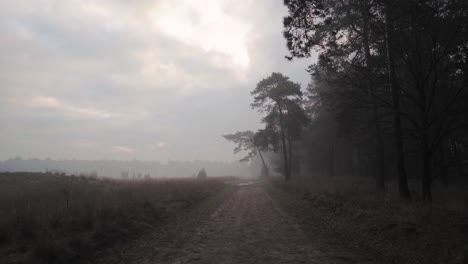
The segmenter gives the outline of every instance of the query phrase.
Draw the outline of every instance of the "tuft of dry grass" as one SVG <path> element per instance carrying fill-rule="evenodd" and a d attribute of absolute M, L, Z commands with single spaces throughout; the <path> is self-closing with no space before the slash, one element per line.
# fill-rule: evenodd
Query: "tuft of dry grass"
<path fill-rule="evenodd" d="M 181 213 L 186 209 L 200 202 L 209 196 L 221 190 L 224 185 L 224 179 L 208 179 L 204 180 L 190 179 L 147 179 L 135 181 L 127 181 L 81 176 L 67 176 L 57 173 L 1 173 L 0 178 L 0 257 L 3 263 L 69 263 L 76 259 L 78 255 L 88 254 L 95 250 L 121 242 L 163 223 L 169 218 Z"/>
<path fill-rule="evenodd" d="M 274 181 L 278 186 L 292 192 L 317 194 L 322 193 L 345 196 L 352 200 L 371 203 L 375 202 L 382 203 L 407 205 L 408 204 L 400 199 L 398 195 L 397 184 L 394 179 L 387 179 L 385 192 L 377 192 L 375 179 L 367 177 L 353 177 L 343 176 L 327 177 L 314 175 L 309 177 L 304 176 L 300 177 L 296 177 L 287 182 L 279 181 Z M 440 209 L 455 211 L 462 213 L 468 213 L 468 192 L 464 191 L 468 188 L 468 179 L 454 179 L 450 184 L 446 185 L 434 180 L 432 187 L 433 197 L 434 201 L 430 205 Z M 412 178 L 409 182 L 413 200 L 410 204 L 421 204 L 420 180 Z"/>
<path fill-rule="evenodd" d="M 436 200 L 434 204 L 424 204 L 415 191 L 413 201 L 400 200 L 392 184 L 385 194 L 376 192 L 372 179 L 345 177 L 328 178 L 324 177 L 311 177 L 309 178 L 297 178 L 289 182 L 277 181 L 272 182 L 270 189 L 286 208 L 296 215 L 313 234 L 321 233 L 328 237 L 335 237 L 340 243 L 378 258 L 384 263 L 468 263 L 468 213 L 465 206 L 453 206 L 454 202 L 464 195 L 462 188 L 435 186 L 435 198 L 444 197 L 440 201 Z"/>

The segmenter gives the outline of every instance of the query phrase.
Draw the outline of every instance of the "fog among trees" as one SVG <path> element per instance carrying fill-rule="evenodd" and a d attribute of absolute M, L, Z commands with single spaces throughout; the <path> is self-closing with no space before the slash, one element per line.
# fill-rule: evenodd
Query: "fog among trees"
<path fill-rule="evenodd" d="M 316 175 L 360 177 L 374 177 L 376 190 L 385 192 L 388 182 L 397 182 L 399 196 L 408 199 L 412 196 L 408 181 L 418 179 L 420 187 L 412 191 L 420 194 L 425 201 L 432 201 L 432 186 L 435 181 L 446 184 L 460 180 L 466 181 L 468 117 L 468 7 L 466 1 L 323 1 L 285 0 L 289 13 L 284 19 L 284 34 L 290 54 L 285 57 L 290 60 L 309 57 L 314 54 L 319 53 L 318 61 L 307 67 L 312 79 L 306 88 L 280 73 L 274 73 L 259 82 L 252 92 L 253 100 L 252 107 L 263 114 L 264 128 L 251 135 L 254 152 L 249 153 L 249 158 L 260 149 L 276 154 L 275 167 L 288 180 L 292 177 L 303 177 Z"/>

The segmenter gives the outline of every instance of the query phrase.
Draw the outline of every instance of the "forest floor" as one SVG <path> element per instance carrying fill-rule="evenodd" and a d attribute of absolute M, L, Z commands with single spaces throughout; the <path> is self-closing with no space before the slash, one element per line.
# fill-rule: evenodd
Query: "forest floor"
<path fill-rule="evenodd" d="M 314 184 L 301 179 L 285 183 L 282 179 L 266 185 L 268 192 L 289 215 L 296 218 L 306 234 L 318 237 L 324 237 L 354 252 L 358 252 L 362 255 L 379 263 L 416 263 L 427 264 L 434 263 L 459 264 L 468 263 L 468 214 L 466 210 L 459 210 L 447 209 L 447 200 L 442 203 L 425 204 L 418 200 L 417 196 L 411 201 L 403 201 L 391 192 L 381 193 L 370 191 L 368 186 L 360 190 L 356 186 L 346 187 L 336 185 L 325 179 L 320 185 L 316 179 Z M 346 185 L 353 185 L 348 181 Z"/>
<path fill-rule="evenodd" d="M 229 190 L 199 206 L 196 210 L 181 216 L 162 230 L 146 235 L 123 247 L 113 249 L 103 253 L 94 263 L 325 263 L 376 263 L 369 258 L 359 253 L 354 253 L 335 241 L 324 236 L 316 236 L 306 233 L 298 220 L 287 213 L 276 201 L 267 190 L 268 184 L 253 182 L 236 182 Z"/>

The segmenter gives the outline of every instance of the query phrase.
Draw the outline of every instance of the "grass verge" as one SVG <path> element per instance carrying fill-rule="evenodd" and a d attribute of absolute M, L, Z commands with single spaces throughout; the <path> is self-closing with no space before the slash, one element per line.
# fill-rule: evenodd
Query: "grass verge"
<path fill-rule="evenodd" d="M 29 173 L 1 173 L 0 178 L 0 258 L 3 263 L 68 263 L 77 262 L 97 251 L 122 243 L 164 224 L 172 217 L 183 214 L 207 198 L 221 191 L 224 187 L 225 179 L 186 179 L 160 180 L 150 179 L 134 181 L 125 181 L 106 179 L 98 179 L 94 177 L 68 176 L 57 174 Z"/>
<path fill-rule="evenodd" d="M 298 219 L 306 233 L 312 236 L 319 235 L 359 253 L 375 261 L 382 263 L 448 263 L 455 264 L 468 263 L 468 216 L 466 212 L 444 209 L 434 205 L 428 205 L 417 201 L 407 202 L 388 195 L 369 192 L 362 189 L 351 188 L 346 190 L 338 188 L 325 188 L 327 179 L 321 179 L 323 185 L 317 186 L 300 180 L 288 182 L 280 181 L 273 181 L 268 184 L 268 190 L 279 204 Z"/>

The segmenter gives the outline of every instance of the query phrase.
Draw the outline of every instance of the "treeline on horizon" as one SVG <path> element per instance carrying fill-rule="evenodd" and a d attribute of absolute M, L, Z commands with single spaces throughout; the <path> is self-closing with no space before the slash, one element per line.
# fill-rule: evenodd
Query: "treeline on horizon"
<path fill-rule="evenodd" d="M 264 128 L 257 131 L 241 131 L 223 137 L 237 144 L 233 152 L 248 151 L 244 160 L 260 159 L 263 163 L 262 175 L 269 175 L 274 170 L 283 174 L 286 180 L 296 176 L 329 175 L 367 176 L 375 178 L 375 190 L 386 191 L 389 181 L 397 182 L 399 196 L 410 200 L 416 194 L 425 201 L 432 201 L 432 187 L 435 182 L 447 184 L 467 179 L 468 150 L 468 0 L 347 0 L 343 1 L 321 0 L 284 0 L 289 14 L 283 19 L 284 34 L 290 54 L 286 58 L 290 60 L 318 55 L 318 60 L 307 69 L 312 79 L 304 91 L 299 85 L 280 73 L 274 73 L 259 82 L 252 92 L 253 100 L 252 107 L 263 114 Z M 410 190 L 408 181 L 419 180 L 419 188 Z M 273 159 L 265 159 L 265 153 L 273 153 Z"/>
<path fill-rule="evenodd" d="M 195 177 L 200 170 L 204 168 L 209 176 L 247 176 L 251 174 L 250 172 L 252 165 L 235 162 L 207 161 L 174 161 L 170 160 L 165 164 L 155 161 L 146 161 L 132 160 L 128 161 L 112 160 L 64 160 L 42 159 L 23 159 L 18 157 L 0 162 L 0 172 L 54 172 L 78 175 L 82 174 L 92 176 L 101 176 L 126 179 L 152 177 L 150 178 L 177 177 Z"/>

